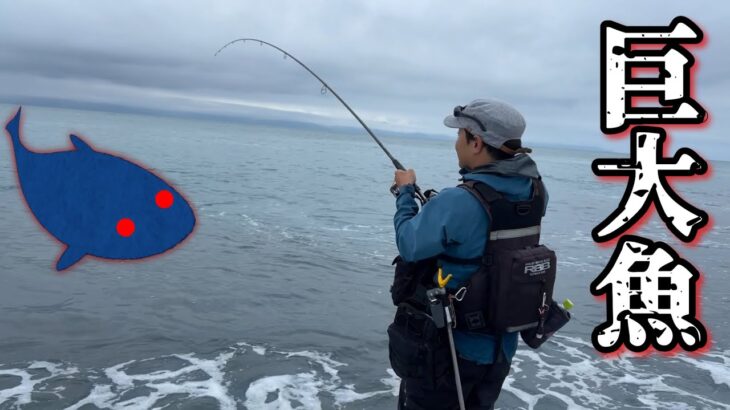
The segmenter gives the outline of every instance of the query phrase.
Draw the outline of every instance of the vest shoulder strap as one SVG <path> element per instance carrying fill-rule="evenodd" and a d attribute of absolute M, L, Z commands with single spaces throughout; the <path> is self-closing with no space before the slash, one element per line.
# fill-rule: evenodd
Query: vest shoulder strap
<path fill-rule="evenodd" d="M 474 180 L 470 180 L 458 185 L 458 188 L 464 189 L 477 199 L 482 206 L 490 220 L 492 219 L 491 209 L 490 205 L 491 203 L 503 198 L 502 194 L 497 191 L 488 185 Z"/>
<path fill-rule="evenodd" d="M 494 204 L 498 210 L 504 208 L 497 205 L 499 203 L 511 203 L 504 196 L 504 195 L 486 183 L 474 180 L 469 180 L 459 185 L 458 188 L 464 189 L 476 198 L 482 206 L 489 220 L 493 221 L 492 209 Z M 475 258 L 458 258 L 442 254 L 438 258 L 450 263 L 474 265 L 485 264 L 490 265 L 489 256 L 486 251 L 482 256 Z M 542 201 L 542 181 L 538 178 L 532 178 L 532 190 L 533 194 L 531 199 L 526 202 Z M 498 232 L 491 234 L 492 228 L 491 222 L 486 233 L 487 237 L 487 241 L 485 244 L 485 249 L 490 239 L 507 239 L 507 236 L 496 237 Z M 511 234 L 519 234 L 521 236 L 532 232 L 521 232 L 525 229 L 517 229 L 507 232 Z M 539 234 L 539 225 L 531 229 L 537 228 Z"/>
<path fill-rule="evenodd" d="M 466 190 L 474 195 L 479 201 L 483 205 L 488 208 L 490 203 L 494 202 L 503 198 L 502 194 L 487 184 L 476 180 L 468 180 L 458 186 L 458 187 Z"/>
<path fill-rule="evenodd" d="M 468 180 L 457 186 L 469 192 L 481 203 L 490 220 L 492 219 L 491 204 L 502 199 L 506 199 L 502 194 L 486 183 L 474 180 Z M 532 182 L 532 198 L 528 201 L 545 200 L 542 198 L 544 190 L 541 178 L 531 178 Z"/>

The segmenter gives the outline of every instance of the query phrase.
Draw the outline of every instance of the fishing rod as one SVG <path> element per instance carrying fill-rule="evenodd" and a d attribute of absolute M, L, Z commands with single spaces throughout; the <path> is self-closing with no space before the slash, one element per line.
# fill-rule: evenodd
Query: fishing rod
<path fill-rule="evenodd" d="M 323 92 L 329 90 L 347 109 L 364 128 L 367 132 L 383 151 L 392 162 L 396 169 L 401 170 L 405 170 L 405 168 L 388 150 L 365 123 L 335 91 L 321 78 L 306 65 L 289 53 L 281 48 L 271 43 L 259 39 L 249 38 L 241 38 L 229 42 L 219 49 L 213 56 L 216 56 L 223 50 L 234 43 L 250 41 L 257 42 L 261 45 L 267 45 L 283 53 L 285 58 L 289 57 L 305 69 L 323 85 Z M 423 194 L 418 186 L 414 184 L 416 197 L 418 198 L 422 205 L 428 201 L 428 197 Z M 390 190 L 395 196 L 397 193 L 395 183 Z"/>

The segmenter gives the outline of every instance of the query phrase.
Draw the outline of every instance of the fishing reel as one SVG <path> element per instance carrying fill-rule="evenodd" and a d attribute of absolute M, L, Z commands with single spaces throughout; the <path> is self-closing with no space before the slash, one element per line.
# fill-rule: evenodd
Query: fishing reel
<path fill-rule="evenodd" d="M 434 189 L 429 189 L 422 193 L 420 189 L 417 185 L 414 185 L 415 189 L 415 194 L 416 198 L 420 201 L 421 205 L 425 205 L 427 202 L 438 194 L 438 191 Z M 400 191 L 395 182 L 389 189 L 392 195 L 397 198 L 400 193 Z"/>
<path fill-rule="evenodd" d="M 437 195 L 438 195 L 438 191 L 434 189 L 429 189 L 424 192 L 424 195 L 427 201 L 430 200 Z"/>

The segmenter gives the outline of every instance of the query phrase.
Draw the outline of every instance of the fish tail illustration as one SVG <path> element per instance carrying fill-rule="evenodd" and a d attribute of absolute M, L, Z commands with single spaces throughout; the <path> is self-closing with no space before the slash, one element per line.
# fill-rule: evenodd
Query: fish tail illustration
<path fill-rule="evenodd" d="M 20 122 L 22 111 L 22 107 L 19 107 L 16 113 L 11 120 L 7 123 L 5 128 L 7 132 L 11 139 L 12 144 L 14 151 L 16 154 L 20 151 L 25 151 L 25 148 L 20 140 Z"/>
<path fill-rule="evenodd" d="M 83 258 L 86 254 L 85 252 L 77 248 L 72 247 L 68 246 L 58 259 L 56 265 L 56 271 L 62 271 L 70 267 L 75 264 Z"/>

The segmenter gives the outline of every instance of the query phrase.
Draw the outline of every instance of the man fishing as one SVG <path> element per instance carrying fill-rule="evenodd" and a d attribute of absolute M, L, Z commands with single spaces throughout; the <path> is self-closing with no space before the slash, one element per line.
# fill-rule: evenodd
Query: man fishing
<path fill-rule="evenodd" d="M 516 350 L 518 331 L 530 347 L 537 347 L 569 319 L 551 321 L 552 297 L 556 261 L 554 252 L 539 244 L 540 220 L 545 211 L 547 196 L 535 164 L 528 155 L 530 149 L 521 147 L 521 138 L 525 125 L 522 115 L 510 105 L 494 100 L 476 100 L 466 106 L 459 106 L 444 121 L 446 126 L 460 129 L 455 146 L 464 182 L 458 189 L 447 189 L 433 198 L 417 186 L 415 172 L 407 169 L 392 155 L 364 122 L 327 83 L 297 58 L 274 44 L 255 38 L 241 38 L 224 45 L 216 55 L 231 44 L 250 41 L 276 49 L 304 68 L 341 102 L 384 152 L 397 170 L 391 191 L 397 198 L 397 211 L 394 218 L 399 255 L 394 283 L 391 293 L 398 308 L 394 322 L 388 327 L 390 359 L 393 369 L 402 379 L 399 408 L 430 409 L 465 408 L 465 397 L 469 408 L 492 408 L 498 396 Z M 444 349 L 442 331 L 446 327 L 448 348 Z M 440 267 L 437 275 L 432 268 L 437 259 Z M 414 197 L 423 205 L 420 214 Z M 446 377 L 450 362 L 452 376 Z"/>
<path fill-rule="evenodd" d="M 412 169 L 395 171 L 395 184 L 397 188 L 396 212 L 394 218 L 397 246 L 403 262 L 414 262 L 436 257 L 444 275 L 450 274 L 451 278 L 445 286 L 448 293 L 457 297 L 453 343 L 456 350 L 464 402 L 469 409 L 492 409 L 507 375 L 517 347 L 518 331 L 494 331 L 489 318 L 481 316 L 481 312 L 489 311 L 490 295 L 478 286 L 475 273 L 489 268 L 492 252 L 503 251 L 498 239 L 522 235 L 537 244 L 539 237 L 539 222 L 545 211 L 547 196 L 535 163 L 529 155 L 530 149 L 522 147 L 521 139 L 525 126 L 524 118 L 515 108 L 503 102 L 491 99 L 478 99 L 465 106 L 458 106 L 443 121 L 447 127 L 459 129 L 455 147 L 462 178 L 465 184 L 485 184 L 492 195 L 489 216 L 485 210 L 486 204 L 468 189 L 446 188 L 424 205 L 420 212 L 414 197 L 417 176 Z M 457 390 L 453 372 L 435 375 L 435 382 L 426 382 L 420 377 L 403 377 L 400 388 L 399 409 L 450 409 L 459 407 Z M 538 226 L 515 228 L 519 216 L 531 212 Z M 511 204 L 515 202 L 527 206 L 513 214 Z M 518 300 L 500 310 L 519 310 Z M 529 211 L 531 204 L 540 208 L 536 211 Z M 446 357 L 440 359 L 450 364 L 452 358 Z M 507 235 L 494 236 L 503 232 Z M 431 285 L 436 283 L 435 275 Z M 537 227 L 537 240 L 534 231 Z"/>

